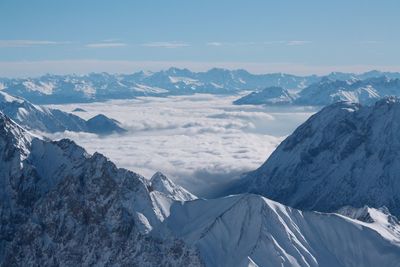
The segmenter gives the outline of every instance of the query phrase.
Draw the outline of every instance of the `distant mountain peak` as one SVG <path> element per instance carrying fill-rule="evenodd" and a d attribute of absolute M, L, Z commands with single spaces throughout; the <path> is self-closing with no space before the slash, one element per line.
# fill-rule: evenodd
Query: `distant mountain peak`
<path fill-rule="evenodd" d="M 126 130 L 121 127 L 120 128 L 120 123 L 116 120 L 108 118 L 108 117 L 103 114 L 99 114 L 89 119 L 86 123 L 90 132 L 101 134 L 120 133 L 126 132 Z"/>
<path fill-rule="evenodd" d="M 291 104 L 295 98 L 295 95 L 286 90 L 281 87 L 273 86 L 275 87 L 268 87 L 260 91 L 253 92 L 234 101 L 233 103 L 237 105 L 249 105 L 247 104 L 256 105 L 284 105 Z"/>

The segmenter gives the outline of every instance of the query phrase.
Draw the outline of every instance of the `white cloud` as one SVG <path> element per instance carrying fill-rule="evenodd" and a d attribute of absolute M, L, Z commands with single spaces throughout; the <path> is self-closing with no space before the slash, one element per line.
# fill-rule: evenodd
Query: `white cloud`
<path fill-rule="evenodd" d="M 44 40 L 0 40 L 0 47 L 24 47 L 41 46 L 54 45 L 63 44 L 67 44 L 71 42 L 63 42 Z"/>
<path fill-rule="evenodd" d="M 118 42 L 100 42 L 98 43 L 90 43 L 85 45 L 86 47 L 91 48 L 107 48 L 120 47 L 124 47 L 128 45 L 126 43 Z"/>
<path fill-rule="evenodd" d="M 308 44 L 312 43 L 311 41 L 297 40 L 293 40 L 291 41 L 287 41 L 286 44 L 290 46 L 299 46 Z"/>
<path fill-rule="evenodd" d="M 174 41 L 175 42 L 151 42 L 142 44 L 142 46 L 147 47 L 164 48 L 175 48 L 186 47 L 191 46 L 187 43 Z"/>
<path fill-rule="evenodd" d="M 268 110 L 262 107 L 251 107 L 235 106 L 231 104 L 236 97 L 225 97 L 204 95 L 161 98 L 154 98 L 148 97 L 131 100 L 111 101 L 103 103 L 58 105 L 54 106 L 69 111 L 79 106 L 83 108 L 88 112 L 76 114 L 88 118 L 101 112 L 122 122 L 129 131 L 126 135 L 101 137 L 91 134 L 69 132 L 52 136 L 57 138 L 66 137 L 74 139 L 79 144 L 87 148 L 89 152 L 99 151 L 107 156 L 119 166 L 127 168 L 149 177 L 156 171 L 162 171 L 180 184 L 201 195 L 210 195 L 212 188 L 222 186 L 236 178 L 242 173 L 257 168 L 274 149 L 284 136 L 291 132 L 294 128 L 311 115 L 313 111 L 305 111 L 300 108 L 289 112 L 280 110 Z"/>
<path fill-rule="evenodd" d="M 257 45 L 261 43 L 253 42 L 209 42 L 205 44 L 208 46 L 230 46 L 234 47 L 241 46 L 248 46 Z"/>
<path fill-rule="evenodd" d="M 209 42 L 205 44 L 208 46 L 223 46 L 223 43 L 219 42 Z"/>
<path fill-rule="evenodd" d="M 267 45 L 280 44 L 284 44 L 288 42 L 286 41 L 266 41 L 262 42 L 262 44 Z"/>
<path fill-rule="evenodd" d="M 293 40 L 289 41 L 273 41 L 253 42 L 209 42 L 205 44 L 208 46 L 250 46 L 269 45 L 275 45 L 284 44 L 290 46 L 297 46 L 304 45 L 312 43 L 311 41 L 297 40 Z"/>

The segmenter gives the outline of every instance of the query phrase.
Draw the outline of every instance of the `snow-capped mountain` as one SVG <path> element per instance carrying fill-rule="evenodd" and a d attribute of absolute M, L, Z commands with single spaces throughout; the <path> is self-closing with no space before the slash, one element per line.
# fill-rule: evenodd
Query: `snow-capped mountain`
<path fill-rule="evenodd" d="M 376 78 L 384 76 L 389 78 L 392 79 L 400 79 L 400 73 L 398 72 L 384 72 L 376 70 L 372 70 L 367 72 L 357 74 L 355 73 L 336 72 L 332 72 L 325 76 L 324 77 L 329 79 L 332 80 L 343 80 L 341 81 L 350 80 L 364 80 L 372 78 Z"/>
<path fill-rule="evenodd" d="M 206 72 L 193 72 L 187 69 L 170 68 L 170 69 L 157 72 L 139 72 L 132 74 L 120 74 L 94 73 L 86 75 L 47 75 L 36 78 L 2 79 L 0 89 L 12 95 L 19 96 L 38 104 L 85 102 L 101 101 L 112 99 L 123 99 L 141 96 L 156 96 L 183 95 L 197 93 L 226 94 L 236 93 L 243 90 L 253 90 L 260 89 L 270 86 L 279 86 L 288 89 L 298 89 L 303 88 L 320 79 L 316 75 L 302 77 L 288 74 L 277 73 L 267 74 L 252 74 L 244 70 L 230 70 L 214 68 Z"/>
<path fill-rule="evenodd" d="M 299 211 L 256 195 L 246 194 L 211 200 L 198 199 L 181 187 L 176 185 L 161 173 L 157 173 L 149 180 L 133 172 L 118 168 L 100 153 L 90 154 L 70 140 L 50 141 L 41 139 L 31 134 L 4 115 L 0 113 L 0 253 L 0 266 L 71 266 L 75 265 L 116 266 L 338 266 L 397 266 L 400 261 L 400 244 L 398 221 L 392 219 L 390 214 L 379 210 L 369 209 L 371 220 L 367 222 L 359 220 L 358 213 L 347 208 L 348 218 L 341 215 Z"/>
<path fill-rule="evenodd" d="M 269 87 L 259 91 L 253 92 L 234 101 L 233 103 L 237 105 L 283 105 L 292 104 L 296 96 L 292 94 L 288 91 L 280 87 Z"/>
<path fill-rule="evenodd" d="M 150 180 L 151 190 L 157 191 L 165 194 L 175 200 L 180 201 L 185 201 L 197 199 L 197 197 L 182 187 L 178 185 L 175 184 L 163 174 L 160 172 L 156 172 L 151 178 Z"/>
<path fill-rule="evenodd" d="M 0 79 L 0 89 L 12 95 L 19 96 L 37 104 L 69 103 L 103 101 L 113 99 L 124 99 L 142 96 L 158 96 L 185 95 L 197 93 L 222 94 L 234 94 L 246 90 L 253 90 L 258 91 L 268 87 L 281 87 L 286 90 L 293 90 L 298 91 L 321 81 L 324 77 L 314 75 L 302 76 L 281 73 L 259 74 L 252 74 L 244 70 L 231 70 L 215 68 L 205 72 L 193 72 L 187 69 L 171 68 L 157 72 L 146 72 L 142 71 L 131 74 L 92 73 L 87 75 L 46 75 L 35 78 Z M 376 78 L 383 76 L 393 79 L 400 78 L 400 73 L 372 71 L 361 74 L 335 72 L 328 75 L 324 78 L 333 81 L 339 80 L 343 81 L 348 80 L 352 81 Z M 344 91 L 354 91 L 352 88 Z"/>
<path fill-rule="evenodd" d="M 87 121 L 75 115 L 58 110 L 32 104 L 28 101 L 18 97 L 14 97 L 0 90 L 0 111 L 28 129 L 52 133 L 66 131 L 78 131 L 89 132 L 99 134 L 121 133 L 125 131 L 119 124 L 118 122 L 105 116 L 100 114 L 88 120 Z"/>
<path fill-rule="evenodd" d="M 377 101 L 373 106 L 363 106 L 359 104 L 340 102 L 326 107 L 316 114 L 295 130 L 293 134 L 284 140 L 261 167 L 250 173 L 234 187 L 234 192 L 249 192 L 258 193 L 284 204 L 304 210 L 313 210 L 333 212 L 344 206 L 362 207 L 366 205 L 377 208 L 385 206 L 396 216 L 400 216 L 400 120 L 400 99 L 392 97 Z"/>
<path fill-rule="evenodd" d="M 380 99 L 387 96 L 400 96 L 400 78 L 391 78 L 384 76 L 369 78 L 361 81 L 358 77 L 369 77 L 368 72 L 364 75 L 352 75 L 344 73 L 332 73 L 324 77 L 319 81 L 308 86 L 296 94 L 290 93 L 285 89 L 276 87 L 266 88 L 261 91 L 256 91 L 234 101 L 234 104 L 266 105 L 287 104 L 291 104 L 313 106 L 323 106 L 342 101 L 346 101 L 364 104 L 371 104 Z M 379 74 L 379 72 L 374 72 L 374 74 Z M 395 74 L 390 76 L 397 77 Z"/>
<path fill-rule="evenodd" d="M 100 154 L 89 155 L 80 147 L 66 139 L 53 142 L 43 140 L 31 135 L 8 118 L 0 113 L 0 199 L 0 265 L 5 266 L 29 266 L 116 265 L 130 265 L 134 263 L 141 266 L 200 266 L 201 262 L 196 251 L 191 249 L 180 240 L 165 238 L 161 241 L 146 234 L 163 221 L 165 213 L 160 207 L 166 209 L 173 199 L 166 194 L 159 194 L 155 191 L 149 192 L 150 184 L 146 179 L 135 173 L 117 167 Z"/>
<path fill-rule="evenodd" d="M 232 196 L 213 200 L 199 200 L 174 204 L 171 209 L 171 215 L 165 220 L 163 236 L 170 231 L 187 243 L 197 248 L 206 266 L 330 266 L 334 267 L 363 266 L 399 266 L 400 254 L 400 241 L 398 221 L 386 221 L 387 215 L 376 210 L 372 213 L 376 222 L 368 223 L 351 219 L 339 215 L 314 212 L 303 212 L 256 195 L 249 194 Z"/>
<path fill-rule="evenodd" d="M 385 76 L 383 76 L 376 78 L 371 78 L 364 80 L 359 80 L 354 78 L 350 80 L 333 80 L 329 78 L 325 78 L 318 82 L 309 86 L 300 92 L 298 97 L 295 101 L 296 104 L 301 105 L 316 105 L 323 106 L 342 101 L 346 101 L 365 104 L 372 104 L 377 100 L 387 96 L 400 96 L 400 79 L 391 79 Z"/>

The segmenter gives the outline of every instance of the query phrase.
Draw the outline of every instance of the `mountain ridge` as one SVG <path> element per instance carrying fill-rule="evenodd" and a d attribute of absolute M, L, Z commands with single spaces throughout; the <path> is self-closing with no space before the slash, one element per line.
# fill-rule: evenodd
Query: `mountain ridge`
<path fill-rule="evenodd" d="M 64 112 L 60 110 L 33 104 L 22 98 L 12 96 L 0 90 L 0 111 L 28 129 L 51 133 L 67 131 L 88 132 L 100 134 L 122 133 L 126 131 L 120 125 L 118 121 L 109 118 L 101 114 L 95 116 L 88 120 L 85 120 L 71 113 Z"/>
<path fill-rule="evenodd" d="M 0 89 L 10 94 L 22 97 L 36 104 L 49 104 L 103 101 L 113 99 L 123 99 L 141 96 L 158 96 L 185 95 L 197 93 L 222 94 L 233 94 L 247 90 L 260 90 L 267 87 L 276 86 L 289 90 L 300 90 L 321 80 L 322 76 L 313 75 L 303 76 L 282 73 L 252 74 L 243 69 L 233 70 L 214 68 L 204 72 L 193 72 L 187 69 L 172 68 L 155 72 L 146 72 L 142 71 L 131 74 L 92 73 L 85 75 L 46 75 L 34 78 L 6 78 L 0 79 Z M 331 73 L 327 77 L 345 79 L 365 79 L 385 75 L 392 78 L 400 78 L 400 73 L 372 71 L 363 74 L 345 73 Z"/>
<path fill-rule="evenodd" d="M 246 192 L 257 193 L 290 206 L 304 210 L 316 210 L 326 212 L 332 212 L 344 206 L 349 205 L 359 207 L 366 205 L 377 208 L 385 206 L 396 216 L 400 215 L 399 197 L 397 193 L 400 189 L 400 181 L 397 176 L 400 166 L 397 156 L 399 152 L 400 143 L 398 119 L 400 115 L 400 99 L 393 97 L 387 97 L 370 106 L 364 106 L 357 103 L 339 102 L 326 107 L 312 116 L 281 143 L 261 167 L 251 172 L 244 178 L 234 185 L 232 191 L 237 193 Z"/>
<path fill-rule="evenodd" d="M 396 266 L 400 259 L 400 242 L 398 221 L 390 219 L 390 214 L 379 210 L 368 210 L 373 220 L 369 223 L 357 220 L 363 218 L 352 214 L 365 214 L 347 209 L 349 218 L 342 215 L 300 211 L 256 195 L 245 194 L 210 200 L 198 199 L 182 188 L 176 185 L 161 173 L 157 173 L 149 180 L 134 172 L 119 168 L 100 153 L 90 154 L 70 140 L 53 141 L 34 136 L 0 112 L 0 200 L 0 264 L 5 266 L 50 265 L 82 265 L 197 266 L 296 266 L 356 266 L 361 263 L 365 266 Z"/>
<path fill-rule="evenodd" d="M 291 93 L 282 88 L 268 87 L 260 91 L 255 91 L 232 102 L 237 105 L 241 105 L 245 104 L 252 105 L 277 105 L 275 104 L 288 105 L 315 106 L 325 106 L 337 102 L 345 101 L 366 104 L 371 104 L 380 99 L 391 96 L 400 96 L 400 78 L 391 78 L 385 76 L 371 77 L 364 80 L 354 77 L 342 80 L 337 79 L 333 79 L 329 76 L 322 77 L 320 81 L 311 84 L 300 91 L 295 93 Z"/>

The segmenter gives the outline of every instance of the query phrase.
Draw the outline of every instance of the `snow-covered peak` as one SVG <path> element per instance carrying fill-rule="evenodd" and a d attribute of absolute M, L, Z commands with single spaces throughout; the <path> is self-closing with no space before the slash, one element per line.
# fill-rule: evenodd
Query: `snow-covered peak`
<path fill-rule="evenodd" d="M 251 192 L 258 193 L 280 202 L 300 209 L 326 211 L 332 212 L 344 206 L 361 207 L 365 205 L 377 208 L 385 205 L 395 217 L 400 215 L 400 181 L 397 176 L 400 171 L 400 101 L 396 98 L 390 97 L 381 100 L 371 106 L 363 106 L 359 104 L 342 102 L 333 104 L 323 109 L 297 128 L 294 133 L 284 140 L 261 167 L 248 175 L 240 184 L 236 186 L 234 192 Z"/>
<path fill-rule="evenodd" d="M 0 264 L 7 266 L 21 265 L 26 266 L 37 265 L 44 266 L 51 265 L 55 262 L 61 265 L 102 265 L 106 263 L 125 265 L 137 264 L 143 266 L 338 266 L 395 266 L 400 260 L 398 224 L 388 213 L 373 209 L 367 209 L 372 222 L 359 221 L 360 216 L 340 215 L 315 212 L 303 212 L 253 194 L 236 195 L 212 200 L 198 199 L 160 173 L 156 173 L 150 181 L 138 174 L 118 167 L 100 153 L 89 154 L 71 140 L 49 141 L 33 137 L 11 120 L 0 114 L 0 224 L 2 228 L 0 243 Z M 24 158 L 14 151 L 26 150 Z"/>
<path fill-rule="evenodd" d="M 198 249 L 203 260 L 207 266 L 337 266 L 352 266 L 354 262 L 362 266 L 375 266 L 379 264 L 390 266 L 395 266 L 400 258 L 400 249 L 398 236 L 384 235 L 383 228 L 377 229 L 372 225 L 366 224 L 334 214 L 328 214 L 313 212 L 303 212 L 283 205 L 257 195 L 245 194 L 210 200 L 197 200 L 181 204 L 175 203 L 171 209 L 171 215 L 166 219 L 162 233 L 170 231 Z M 382 249 L 388 253 L 381 254 Z"/>
<path fill-rule="evenodd" d="M 346 80 L 331 80 L 329 77 L 309 86 L 299 93 L 299 97 L 295 101 L 296 104 L 307 105 L 328 105 L 335 102 L 342 101 L 348 101 L 366 104 L 371 104 L 384 97 L 391 96 L 400 96 L 399 88 L 400 88 L 400 79 L 392 79 L 386 76 L 381 76 L 379 77 L 375 77 L 363 80 L 360 80 L 354 77 Z"/>
<path fill-rule="evenodd" d="M 182 187 L 178 185 L 175 184 L 163 174 L 161 172 L 157 172 L 151 177 L 150 181 L 151 189 L 160 192 L 173 199 L 179 201 L 188 201 L 196 199 L 197 197 L 192 194 Z"/>
<path fill-rule="evenodd" d="M 56 262 L 62 265 L 100 265 L 110 262 L 128 265 L 141 262 L 151 266 L 186 266 L 191 263 L 195 266 L 201 266 L 197 253 L 182 242 L 166 237 L 161 240 L 155 240 L 148 233 L 162 222 L 168 214 L 168 205 L 174 201 L 163 195 L 152 194 L 149 190 L 150 186 L 144 177 L 130 171 L 118 168 L 104 156 L 98 153 L 90 154 L 70 140 L 51 141 L 34 138 L 8 118 L 0 114 L 0 225 L 2 230 L 0 234 L 0 265 L 10 266 L 51 265 Z M 42 258 L 37 255 L 47 255 Z"/>

